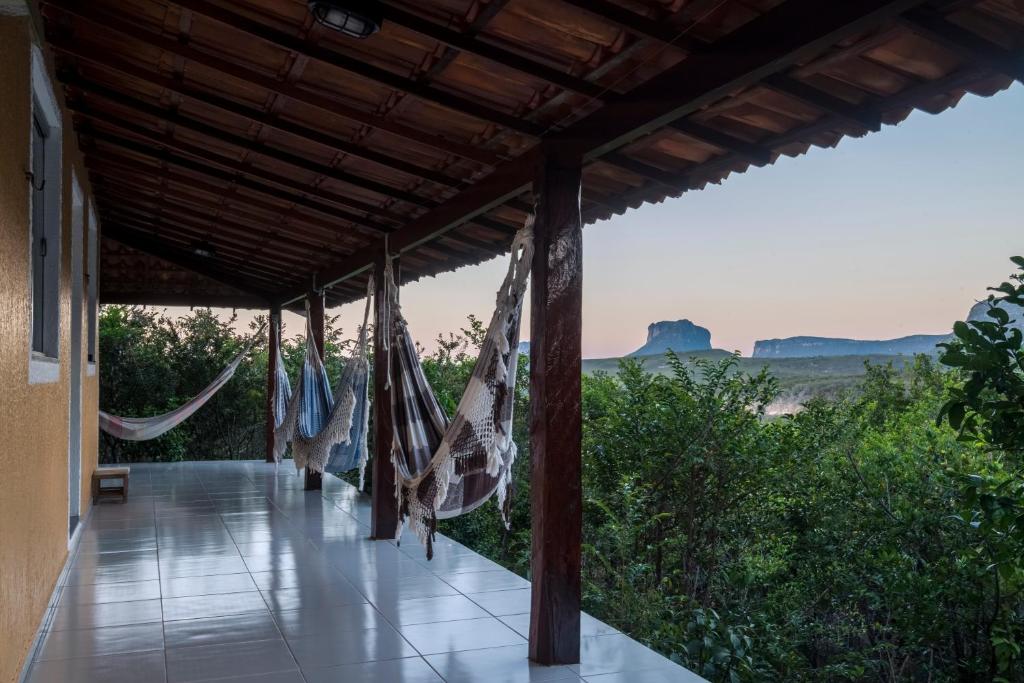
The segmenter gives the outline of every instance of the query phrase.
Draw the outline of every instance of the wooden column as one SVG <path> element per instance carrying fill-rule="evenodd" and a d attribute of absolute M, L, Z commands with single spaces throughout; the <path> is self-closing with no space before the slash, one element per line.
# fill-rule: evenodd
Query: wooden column
<path fill-rule="evenodd" d="M 545 149 L 533 188 L 538 204 L 534 233 L 535 250 L 531 281 L 530 384 L 531 402 L 530 430 L 532 537 L 532 586 L 529 643 L 530 659 L 545 666 L 579 663 L 580 637 L 582 504 L 581 479 L 581 347 L 582 283 L 581 158 L 563 155 L 556 149 Z"/>
<path fill-rule="evenodd" d="M 373 396 L 374 449 L 372 463 L 372 497 L 371 538 L 381 540 L 393 540 L 398 522 L 397 501 L 394 494 L 395 473 L 391 458 L 391 447 L 393 436 L 391 392 L 386 387 L 391 355 L 385 348 L 385 335 L 389 333 L 379 319 L 381 301 L 386 297 L 384 270 L 386 255 L 382 252 L 375 264 L 375 302 Z M 396 257 L 392 262 L 396 281 L 400 281 L 400 262 Z"/>
<path fill-rule="evenodd" d="M 321 358 L 324 359 L 325 346 L 324 337 L 325 332 L 324 293 L 313 290 L 306 295 L 309 303 L 308 313 L 315 346 Z M 322 473 L 312 472 L 307 468 L 305 472 L 305 490 L 322 490 Z"/>
<path fill-rule="evenodd" d="M 268 359 L 267 382 L 266 415 L 266 451 L 265 458 L 268 463 L 275 462 L 274 453 L 274 435 L 275 427 L 274 404 L 274 397 L 277 387 L 277 380 L 275 364 L 280 338 L 281 310 L 279 306 L 273 306 L 269 312 L 268 337 Z"/>

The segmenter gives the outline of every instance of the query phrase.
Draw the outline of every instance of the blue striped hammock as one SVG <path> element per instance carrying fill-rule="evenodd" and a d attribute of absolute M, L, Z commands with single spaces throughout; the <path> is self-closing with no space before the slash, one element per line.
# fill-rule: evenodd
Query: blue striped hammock
<path fill-rule="evenodd" d="M 278 343 L 278 352 L 274 361 L 276 365 L 277 387 L 274 398 L 275 434 L 274 455 L 277 462 L 281 460 L 290 442 L 296 470 L 341 472 L 359 468 L 361 489 L 368 455 L 367 443 L 369 410 L 368 385 L 367 323 L 373 284 L 372 277 L 368 288 L 366 308 L 355 349 L 344 365 L 333 392 L 326 368 L 317 350 L 307 318 L 305 356 L 297 387 L 292 391 Z"/>

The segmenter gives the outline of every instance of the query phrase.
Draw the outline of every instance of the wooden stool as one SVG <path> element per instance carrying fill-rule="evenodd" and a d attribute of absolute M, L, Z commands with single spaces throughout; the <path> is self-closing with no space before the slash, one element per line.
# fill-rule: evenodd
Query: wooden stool
<path fill-rule="evenodd" d="M 97 503 L 100 499 L 110 497 L 120 497 L 122 503 L 127 502 L 130 467 L 126 466 L 98 468 L 92 474 L 92 494 L 93 504 Z M 107 487 L 101 486 L 101 480 L 120 479 L 120 486 Z"/>

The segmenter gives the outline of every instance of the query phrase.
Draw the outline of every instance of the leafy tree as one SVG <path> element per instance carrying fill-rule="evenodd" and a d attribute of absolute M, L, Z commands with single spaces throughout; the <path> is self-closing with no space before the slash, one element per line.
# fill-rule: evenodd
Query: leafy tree
<path fill-rule="evenodd" d="M 1009 310 L 1024 305 L 1024 256 L 1011 258 L 1020 271 L 992 291 L 987 300 L 986 320 L 955 323 L 955 340 L 944 345 L 941 362 L 962 371 L 965 381 L 953 389 L 939 416 L 959 432 L 961 440 L 980 444 L 991 452 L 991 461 L 983 468 L 963 476 L 961 516 L 976 531 L 974 551 L 986 562 L 986 572 L 995 588 L 993 615 L 988 625 L 988 634 L 992 645 L 989 672 L 1000 680 L 1024 680 L 1024 613 L 1021 608 L 1020 594 L 1024 586 L 1024 479 L 1021 468 L 1024 463 L 1024 353 L 1021 321 L 1012 326 Z"/>

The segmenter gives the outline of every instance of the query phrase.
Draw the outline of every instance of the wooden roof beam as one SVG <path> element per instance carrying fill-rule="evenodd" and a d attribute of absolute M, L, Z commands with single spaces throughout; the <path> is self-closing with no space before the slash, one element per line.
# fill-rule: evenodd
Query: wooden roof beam
<path fill-rule="evenodd" d="M 176 4 L 193 12 L 268 43 L 343 70 L 360 78 L 477 119 L 513 130 L 525 135 L 536 137 L 544 133 L 543 127 L 529 122 L 514 114 L 496 110 L 480 103 L 413 80 L 367 63 L 355 57 L 348 56 L 319 45 L 313 45 L 284 31 L 279 31 L 258 21 L 202 0 L 173 0 Z"/>
<path fill-rule="evenodd" d="M 825 112 L 825 113 L 872 132 L 878 132 L 881 128 L 881 118 L 871 113 L 867 113 L 863 105 L 853 104 L 829 94 L 805 83 L 781 74 L 777 74 L 764 79 L 761 84 L 771 89 Z"/>
<path fill-rule="evenodd" d="M 885 108 L 870 109 L 867 113 L 884 117 L 886 112 L 914 105 L 919 102 L 938 95 L 943 95 L 977 81 L 985 75 L 979 67 L 973 67 L 952 73 L 943 78 L 913 86 L 885 100 Z M 762 143 L 773 148 L 780 148 L 803 141 L 815 135 L 841 129 L 847 122 L 830 116 L 826 116 L 814 122 L 768 138 Z M 676 191 L 684 192 L 689 189 L 695 178 L 716 173 L 726 169 L 738 161 L 734 156 L 714 158 L 693 166 L 677 174 L 674 183 Z M 640 201 L 651 188 L 641 188 L 636 192 L 626 196 L 626 201 Z"/>
<path fill-rule="evenodd" d="M 236 295 L 209 293 L 196 294 L 192 293 L 184 294 L 176 294 L 171 292 L 149 293 L 128 292 L 117 290 L 111 291 L 102 280 L 100 284 L 99 301 L 103 305 L 167 306 L 211 307 L 239 309 L 264 309 L 268 306 L 267 302 L 258 297 L 247 295 Z"/>
<path fill-rule="evenodd" d="M 353 210 L 365 212 L 369 216 L 362 216 L 347 213 L 344 209 L 337 209 L 338 213 L 351 217 L 352 222 L 364 229 L 378 234 L 389 231 L 368 217 L 372 215 L 401 225 L 409 218 L 385 209 L 321 188 L 311 186 L 260 168 L 253 167 L 203 148 L 151 130 L 114 115 L 85 107 L 74 101 L 68 101 L 68 107 L 85 118 L 111 125 L 157 145 L 168 147 L 229 170 L 234 173 L 255 178 L 302 193 L 314 194 L 319 198 Z"/>
<path fill-rule="evenodd" d="M 45 4 L 107 30 L 121 34 L 125 38 L 153 46 L 167 53 L 257 87 L 319 109 L 330 115 L 342 117 L 415 143 L 431 147 L 447 155 L 454 155 L 490 166 L 500 162 L 502 156 L 474 145 L 431 134 L 419 129 L 390 121 L 385 117 L 355 108 L 339 99 L 318 95 L 296 85 L 277 80 L 260 72 L 196 49 L 124 19 L 119 15 L 99 9 L 91 3 L 80 3 L 69 0 L 42 0 Z"/>
<path fill-rule="evenodd" d="M 404 202 L 420 207 L 429 207 L 435 204 L 432 200 L 383 183 L 376 182 L 331 166 L 320 164 L 302 157 L 223 130 L 217 127 L 186 116 L 175 110 L 155 106 L 112 89 L 88 81 L 82 78 L 63 74 L 64 82 L 91 98 L 99 98 L 134 112 L 160 119 L 174 126 L 245 150 L 357 188 L 378 194 L 386 198 Z"/>
<path fill-rule="evenodd" d="M 150 231 L 165 241 L 176 241 L 181 243 L 181 249 L 187 251 L 192 243 L 198 241 L 209 242 L 214 248 L 220 261 L 252 280 L 261 280 L 272 298 L 275 291 L 292 286 L 299 280 L 293 266 L 283 263 L 273 262 L 268 258 L 256 255 L 244 247 L 224 240 L 206 229 L 192 226 L 171 220 L 133 215 L 115 209 L 110 205 L 104 205 L 105 220 L 138 232 Z"/>
<path fill-rule="evenodd" d="M 364 217 L 349 213 L 327 204 L 305 196 L 291 194 L 250 180 L 242 176 L 212 168 L 198 162 L 163 151 L 154 149 L 139 143 L 93 129 L 82 131 L 91 138 L 122 150 L 172 166 L 181 168 L 198 174 L 204 178 L 230 184 L 235 184 L 262 197 L 287 202 L 319 214 L 329 220 L 340 220 L 350 224 L 338 226 L 338 229 L 351 229 L 359 233 L 377 235 L 389 231 L 391 227 L 368 220 Z M 164 174 L 168 179 L 180 182 L 179 175 L 163 171 L 158 167 L 147 167 L 147 172 Z M 143 166 L 137 162 L 116 154 L 113 159 L 118 163 L 131 163 Z"/>
<path fill-rule="evenodd" d="M 972 60 L 981 62 L 1018 81 L 1024 82 L 1024 57 L 1018 52 L 1012 52 L 968 30 L 947 21 L 942 15 L 924 8 L 919 8 L 904 15 L 902 19 L 904 24 L 916 33 Z"/>
<path fill-rule="evenodd" d="M 150 70 L 113 57 L 108 52 L 85 46 L 57 36 L 50 40 L 50 45 L 58 52 L 111 71 L 161 87 L 170 92 L 245 119 L 252 123 L 267 127 L 317 144 L 336 152 L 365 160 L 386 168 L 446 187 L 455 187 L 462 184 L 461 180 L 428 167 L 420 166 L 349 141 L 323 130 L 315 129 L 284 119 L 257 108 L 250 107 L 191 86 L 181 80 L 167 77 Z"/>
<path fill-rule="evenodd" d="M 733 153 L 746 159 L 756 166 L 764 166 L 771 162 L 773 155 L 772 150 L 760 144 L 749 142 L 699 123 L 688 119 L 680 119 L 669 124 L 668 128 L 686 136 L 711 145 L 726 152 Z"/>
<path fill-rule="evenodd" d="M 648 180 L 667 187 L 671 187 L 670 180 L 673 176 L 671 172 L 652 166 L 646 163 L 632 158 L 621 152 L 616 151 L 607 154 L 600 158 L 599 162 L 608 163 Z M 609 204 L 602 203 L 605 207 Z"/>
<path fill-rule="evenodd" d="M 138 251 L 145 253 L 226 285 L 269 304 L 274 298 L 273 294 L 259 286 L 252 285 L 236 273 L 217 267 L 215 259 L 207 261 L 188 254 L 182 250 L 167 244 L 158 239 L 119 228 L 116 224 L 104 222 L 103 237 L 112 239 Z"/>
<path fill-rule="evenodd" d="M 157 203 L 147 202 L 139 196 L 139 190 L 129 184 L 111 184 L 97 177 L 96 188 L 102 188 L 102 196 L 117 198 L 117 207 L 137 210 L 143 212 L 159 209 L 161 218 L 172 218 L 181 217 L 211 224 L 211 228 L 215 234 L 233 234 L 241 237 L 256 238 L 261 249 L 271 244 L 278 255 L 286 256 L 290 253 L 307 263 L 317 257 L 330 256 L 341 257 L 346 253 L 321 240 L 299 238 L 294 234 L 272 229 L 256 221 L 239 222 L 224 215 L 215 216 L 183 205 L 173 194 L 167 193 Z"/>
<path fill-rule="evenodd" d="M 225 189 L 200 182 L 191 177 L 165 171 L 155 178 L 145 174 L 160 170 L 141 164 L 132 164 L 130 160 L 117 157 L 113 160 L 98 159 L 86 157 L 85 167 L 102 182 L 108 179 L 137 189 L 158 189 L 168 197 L 200 204 L 203 200 L 197 196 L 173 191 L 167 186 L 165 181 L 174 183 L 188 189 L 210 194 L 227 191 Z M 227 195 L 227 210 L 239 205 L 244 209 L 256 209 L 267 212 L 289 221 L 284 228 L 290 235 L 297 231 L 301 234 L 313 236 L 313 232 L 301 228 L 309 226 L 335 239 L 342 239 L 348 244 L 361 243 L 361 240 L 353 240 L 351 234 L 342 226 L 318 220 L 298 212 L 292 207 L 283 207 L 246 195 Z"/>
<path fill-rule="evenodd" d="M 580 121 L 549 136 L 550 140 L 584 150 L 585 158 L 594 158 L 631 142 L 668 124 L 698 111 L 739 91 L 750 88 L 771 75 L 777 74 L 847 38 L 864 32 L 928 0 L 833 0 L 826 4 L 812 0 L 788 0 L 697 52 Z"/>
<path fill-rule="evenodd" d="M 613 23 L 635 35 L 667 44 L 672 44 L 681 49 L 688 52 L 700 50 L 704 44 L 683 35 L 684 31 L 669 24 L 639 14 L 607 0 L 560 0 L 596 17 Z"/>
<path fill-rule="evenodd" d="M 850 37 L 863 33 L 926 1 L 922 0 L 834 0 L 824 5 L 818 0 L 788 0 L 644 83 L 626 95 L 612 99 L 605 106 L 580 121 L 550 135 L 549 141 L 588 160 L 604 155 L 735 92 L 753 86 L 766 77 L 782 71 Z M 536 147 L 522 156 L 501 165 L 491 174 L 389 236 L 389 243 L 394 251 L 411 248 L 471 219 L 531 188 L 538 160 Z M 329 282 L 349 277 L 368 268 L 381 246 L 372 244 L 320 272 L 319 280 Z M 287 298 L 302 294 L 292 291 Z"/>
<path fill-rule="evenodd" d="M 450 29 L 402 9 L 391 0 L 383 2 L 383 14 L 386 22 L 405 28 L 437 41 L 455 50 L 478 56 L 500 65 L 587 97 L 600 99 L 605 91 L 601 86 L 557 69 L 532 60 L 516 53 L 486 42 L 460 31 Z"/>
<path fill-rule="evenodd" d="M 461 30 L 462 34 L 471 38 L 476 37 L 504 8 L 511 0 L 491 0 L 484 4 L 476 2 L 472 6 L 476 11 L 476 15 Z M 444 51 L 440 57 L 430 66 L 420 79 L 430 83 L 449 66 L 458 55 L 460 51 L 449 46 Z"/>
<path fill-rule="evenodd" d="M 290 253 L 277 252 L 269 255 L 246 243 L 237 241 L 233 232 L 218 229 L 202 222 L 170 214 L 154 215 L 137 203 L 133 204 L 123 200 L 123 195 L 113 196 L 108 195 L 96 202 L 106 218 L 137 228 L 156 231 L 165 236 L 174 232 L 187 234 L 189 239 L 210 241 L 220 250 L 228 250 L 238 256 L 242 265 L 260 273 L 272 282 L 278 282 L 285 275 L 294 276 L 294 268 L 311 266 L 311 259 Z"/>

